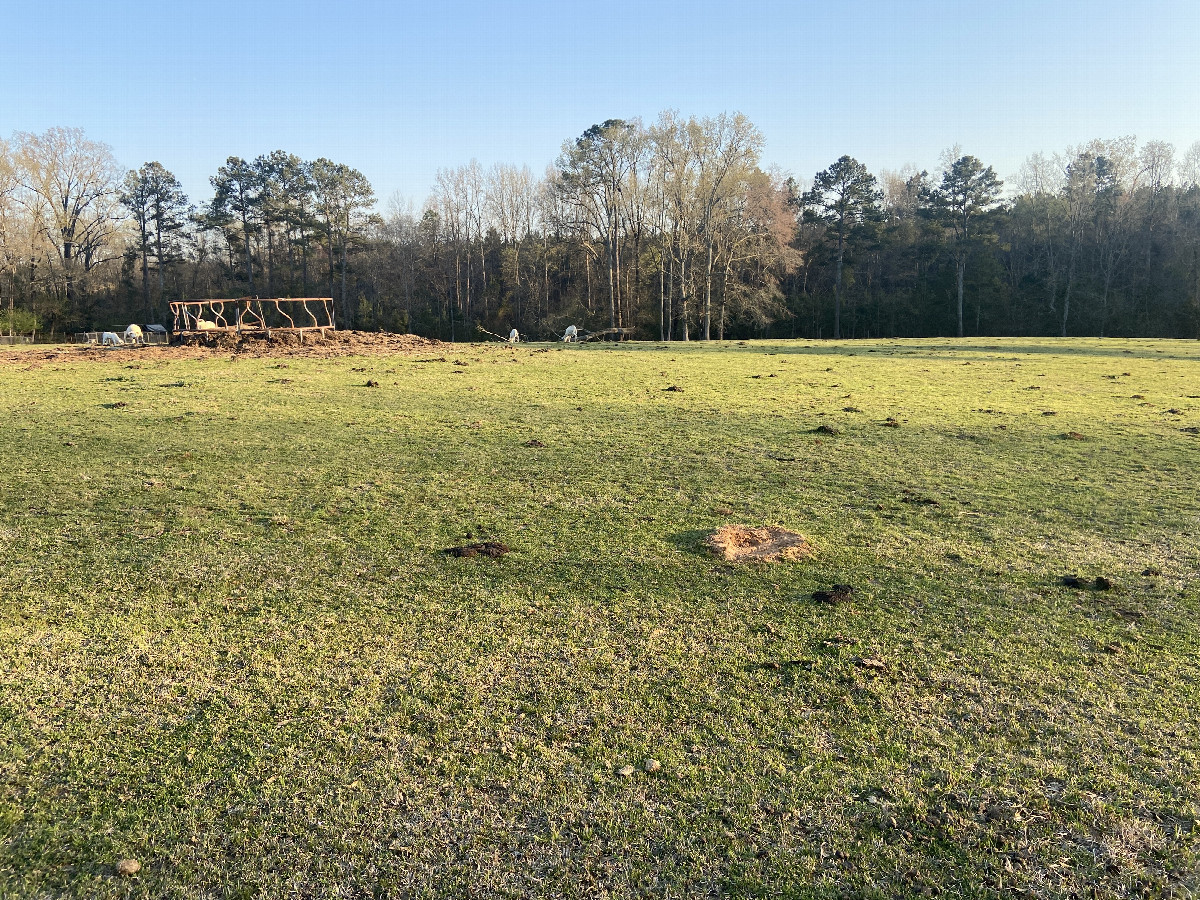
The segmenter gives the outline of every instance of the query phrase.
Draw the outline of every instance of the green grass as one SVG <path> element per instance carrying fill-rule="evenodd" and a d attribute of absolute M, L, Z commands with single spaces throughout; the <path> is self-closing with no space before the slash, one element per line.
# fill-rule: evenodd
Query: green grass
<path fill-rule="evenodd" d="M 30 350 L 0 373 L 0 897 L 600 897 L 1191 896 L 1200 890 L 1200 489 L 1199 345 L 1180 341 L 927 341 L 525 348 L 462 345 L 404 357 L 168 359 L 157 351 L 87 362 Z M 781 524 L 807 534 L 819 552 L 809 562 L 728 566 L 701 551 L 703 534 L 725 521 Z M 514 548 L 503 560 L 446 558 L 443 547 L 483 538 Z M 853 604 L 827 607 L 809 596 L 837 581 L 856 586 Z M 1111 592 L 1061 587 L 1064 573 L 1112 578 Z M 114 874 L 125 856 L 145 866 L 135 879 Z"/>

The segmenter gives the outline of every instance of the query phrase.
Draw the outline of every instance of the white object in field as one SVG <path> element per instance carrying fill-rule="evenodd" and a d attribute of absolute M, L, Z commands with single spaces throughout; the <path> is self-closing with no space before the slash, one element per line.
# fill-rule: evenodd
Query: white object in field
<path fill-rule="evenodd" d="M 131 324 L 125 329 L 124 338 L 127 342 L 134 343 L 141 343 L 143 340 L 143 333 L 141 328 L 136 324 Z"/>
<path fill-rule="evenodd" d="M 566 342 L 574 342 L 578 340 L 578 328 L 574 325 L 569 325 L 564 332 L 563 341 Z"/>
<path fill-rule="evenodd" d="M 519 335 L 518 330 L 514 328 L 510 332 L 508 339 L 509 343 L 515 343 L 519 341 Z"/>
<path fill-rule="evenodd" d="M 215 322 L 199 318 L 196 321 L 196 330 L 216 330 L 217 326 Z"/>
<path fill-rule="evenodd" d="M 103 332 L 102 337 L 102 344 L 106 346 L 116 346 L 124 344 L 124 342 L 118 334 L 114 332 Z"/>

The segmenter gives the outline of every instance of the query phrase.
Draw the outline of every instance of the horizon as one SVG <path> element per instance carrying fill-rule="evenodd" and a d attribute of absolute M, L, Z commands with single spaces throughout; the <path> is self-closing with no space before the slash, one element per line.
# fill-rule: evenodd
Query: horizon
<path fill-rule="evenodd" d="M 57 126 L 81 128 L 90 139 L 108 144 L 126 170 L 156 159 L 176 175 L 195 204 L 212 196 L 208 179 L 230 155 L 252 159 L 280 148 L 310 160 L 322 156 L 355 167 L 371 181 L 381 210 L 395 194 L 419 208 L 430 194 L 437 170 L 469 163 L 527 165 L 539 176 L 565 143 L 608 117 L 653 121 L 665 108 L 700 117 L 742 111 L 766 137 L 761 164 L 805 180 L 846 153 L 872 170 L 935 169 L 939 155 L 955 144 L 992 167 L 1007 184 L 1033 153 L 1055 154 L 1093 139 L 1126 136 L 1172 143 L 1178 160 L 1200 136 L 1200 100 L 1188 87 L 1200 81 L 1200 61 L 1185 45 L 1200 23 L 1200 11 L 1188 3 L 1160 0 L 1134 18 L 1115 3 L 1059 3 L 1049 10 L 1024 0 L 1003 11 L 971 4 L 923 0 L 899 10 L 878 2 L 856 2 L 840 14 L 811 4 L 768 3 L 751 16 L 713 16 L 717 4 L 660 3 L 645 9 L 623 1 L 604 23 L 540 1 L 486 6 L 464 0 L 422 12 L 359 3 L 339 11 L 336 21 L 315 20 L 316 4 L 220 2 L 204 10 L 162 9 L 138 0 L 102 10 L 71 1 L 51 13 L 17 10 L 8 17 L 18 35 L 51 30 L 62 39 L 62 66 L 48 73 L 37 41 L 21 41 L 0 63 L 0 137 Z M 159 68 L 152 57 L 119 54 L 130 46 L 167 47 L 169 66 Z M 344 47 L 350 72 L 312 64 L 332 47 Z M 237 33 L 261 37 L 262 46 L 245 55 L 228 36 Z M 96 73 L 96 47 L 103 47 L 107 70 Z M 104 104 L 79 84 L 100 84 Z M 1060 52 L 1064 34 L 1074 35 L 1070 54 Z"/>

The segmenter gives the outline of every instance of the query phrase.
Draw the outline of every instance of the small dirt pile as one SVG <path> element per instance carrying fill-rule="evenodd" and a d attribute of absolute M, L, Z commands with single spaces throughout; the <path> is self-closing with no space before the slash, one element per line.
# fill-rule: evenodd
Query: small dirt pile
<path fill-rule="evenodd" d="M 795 560 L 805 559 L 815 555 L 812 547 L 802 535 L 776 525 L 753 527 L 728 524 L 720 527 L 705 539 L 705 545 L 711 552 L 727 561 L 736 562 L 753 560 L 762 561 Z"/>
<path fill-rule="evenodd" d="M 480 556 L 484 556 L 494 559 L 498 559 L 511 551 L 503 542 L 486 541 L 469 545 L 446 548 L 443 552 L 450 556 L 465 558 Z"/>

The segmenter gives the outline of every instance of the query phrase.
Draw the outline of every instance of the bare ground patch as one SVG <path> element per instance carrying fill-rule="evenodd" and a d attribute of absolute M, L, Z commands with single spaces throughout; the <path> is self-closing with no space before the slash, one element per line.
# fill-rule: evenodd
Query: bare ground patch
<path fill-rule="evenodd" d="M 710 551 L 728 561 L 735 562 L 750 560 L 769 561 L 806 559 L 814 555 L 814 551 L 804 536 L 776 525 L 753 527 L 728 524 L 720 527 L 705 539 L 705 545 Z"/>

